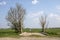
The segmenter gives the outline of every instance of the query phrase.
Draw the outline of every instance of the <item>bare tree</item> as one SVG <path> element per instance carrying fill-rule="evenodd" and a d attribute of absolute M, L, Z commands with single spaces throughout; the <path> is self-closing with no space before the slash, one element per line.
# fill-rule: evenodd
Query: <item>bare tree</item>
<path fill-rule="evenodd" d="M 40 19 L 41 26 L 42 28 L 42 32 L 45 32 L 45 27 L 47 27 L 48 26 L 47 17 L 46 15 L 42 15 Z"/>
<path fill-rule="evenodd" d="M 22 29 L 23 21 L 25 13 L 25 9 L 22 9 L 24 8 L 20 5 L 18 4 L 17 3 L 15 8 L 10 8 L 8 12 L 7 18 L 6 19 L 11 23 L 14 28 L 16 32 L 21 33 L 22 33 Z"/>

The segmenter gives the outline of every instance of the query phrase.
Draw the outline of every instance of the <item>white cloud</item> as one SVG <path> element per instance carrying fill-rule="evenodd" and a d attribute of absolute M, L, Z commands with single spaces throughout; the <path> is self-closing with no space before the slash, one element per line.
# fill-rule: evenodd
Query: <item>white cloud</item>
<path fill-rule="evenodd" d="M 44 11 L 38 11 L 40 12 L 36 12 L 26 15 L 29 17 L 38 17 L 44 13 Z"/>
<path fill-rule="evenodd" d="M 56 6 L 56 9 L 60 10 L 60 6 Z"/>
<path fill-rule="evenodd" d="M 36 28 L 34 27 L 39 28 L 40 27 L 39 22 L 40 24 L 39 19 L 40 15 L 41 15 L 45 12 L 43 11 L 37 11 L 39 12 L 34 12 L 27 14 L 25 20 L 24 24 L 27 26 L 30 26 L 31 29 L 31 27 Z"/>
<path fill-rule="evenodd" d="M 27 27 L 31 26 L 29 27 L 33 28 L 31 27 L 35 28 L 36 27 L 37 28 L 38 27 L 39 29 L 40 25 L 41 27 L 39 19 L 40 15 L 43 15 L 44 11 L 38 11 L 40 12 L 31 13 L 27 14 L 26 16 L 25 23 L 26 28 Z M 51 27 L 56 26 L 60 27 L 59 20 L 60 22 L 60 16 L 57 14 L 51 13 L 47 16 L 50 17 L 48 19 L 49 23 L 48 27 Z M 51 19 L 52 19 L 52 20 L 51 21 Z M 51 24 L 50 25 L 50 23 L 51 23 Z"/>
<path fill-rule="evenodd" d="M 58 17 L 59 15 L 51 13 L 50 12 L 49 17 Z"/>
<path fill-rule="evenodd" d="M 60 20 L 60 16 L 57 14 L 55 14 L 51 13 L 50 15 L 49 13 L 49 17 L 50 17 L 54 19 Z"/>
<path fill-rule="evenodd" d="M 51 14 L 49 14 L 49 17 L 53 17 L 54 16 L 51 12 Z"/>
<path fill-rule="evenodd" d="M 0 1 L 0 5 L 4 5 L 8 4 L 4 1 L 2 1 L 1 3 Z"/>
<path fill-rule="evenodd" d="M 38 2 L 38 0 L 32 0 L 32 4 L 37 4 Z"/>

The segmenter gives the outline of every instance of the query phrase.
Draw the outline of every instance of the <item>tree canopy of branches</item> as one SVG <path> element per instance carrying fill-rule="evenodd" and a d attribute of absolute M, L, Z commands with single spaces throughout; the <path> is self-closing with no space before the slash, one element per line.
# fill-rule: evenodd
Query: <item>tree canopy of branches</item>
<path fill-rule="evenodd" d="M 25 13 L 25 9 L 20 5 L 18 4 L 17 3 L 15 8 L 10 8 L 8 12 L 7 18 L 6 19 L 11 23 L 15 30 L 15 32 L 20 33 L 22 33 L 22 26 Z"/>
<path fill-rule="evenodd" d="M 48 26 L 47 17 L 46 15 L 42 15 L 40 19 L 41 26 L 42 28 L 42 32 L 45 32 L 45 26 Z"/>

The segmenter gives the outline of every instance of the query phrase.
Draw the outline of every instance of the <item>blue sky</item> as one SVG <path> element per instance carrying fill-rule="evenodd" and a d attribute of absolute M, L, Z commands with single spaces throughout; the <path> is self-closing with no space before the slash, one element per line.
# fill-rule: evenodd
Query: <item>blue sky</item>
<path fill-rule="evenodd" d="M 15 7 L 15 4 L 18 3 L 22 5 L 22 8 L 23 6 L 26 10 L 26 14 L 24 22 L 24 26 L 26 27 L 33 28 L 41 28 L 39 19 L 41 15 L 45 15 L 46 13 L 47 17 L 47 21 L 49 21 L 48 27 L 60 27 L 60 0 L 0 0 L 0 28 L 8 28 L 8 24 L 7 26 L 8 23 L 6 19 L 5 19 L 8 13 L 7 13 L 10 7 Z"/>

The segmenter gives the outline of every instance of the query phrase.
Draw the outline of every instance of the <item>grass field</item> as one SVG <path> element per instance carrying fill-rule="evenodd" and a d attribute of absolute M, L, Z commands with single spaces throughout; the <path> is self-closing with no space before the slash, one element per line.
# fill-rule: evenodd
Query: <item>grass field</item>
<path fill-rule="evenodd" d="M 41 32 L 41 29 L 35 28 L 31 29 L 27 28 L 22 30 L 24 31 L 22 32 L 34 32 L 32 33 L 37 32 L 39 32 L 37 33 Z"/>
<path fill-rule="evenodd" d="M 9 29 L 0 29 L 0 37 L 18 37 L 20 35 L 17 33 L 15 33 L 15 30 Z M 60 28 L 49 28 L 51 29 L 46 29 L 47 36 L 53 36 L 60 37 Z M 23 32 L 32 32 L 35 33 L 33 32 L 37 33 L 35 32 L 40 33 L 41 31 L 41 29 L 31 29 L 31 30 L 28 28 L 24 29 L 23 28 Z"/>
<path fill-rule="evenodd" d="M 9 29 L 0 29 L 0 37 L 18 37 L 19 36 L 18 33 L 15 33 L 15 30 Z"/>
<path fill-rule="evenodd" d="M 55 36 L 60 37 L 60 28 L 50 28 L 52 29 L 47 29 L 46 31 L 49 36 Z"/>

